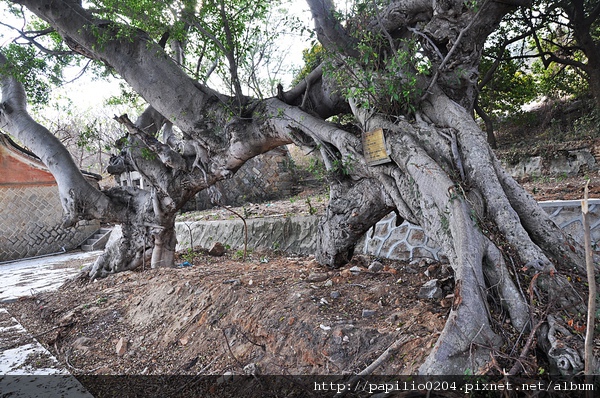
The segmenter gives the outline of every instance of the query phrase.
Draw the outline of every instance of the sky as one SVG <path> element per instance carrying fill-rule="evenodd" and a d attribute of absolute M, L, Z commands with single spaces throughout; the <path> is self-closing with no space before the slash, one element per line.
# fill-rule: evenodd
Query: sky
<path fill-rule="evenodd" d="M 120 93 L 118 82 L 114 79 L 107 81 L 94 80 L 87 76 L 73 80 L 80 73 L 79 69 L 74 68 L 65 70 L 65 81 L 73 81 L 53 90 L 53 101 L 68 97 L 73 102 L 69 105 L 84 110 L 104 105 L 107 99 Z M 302 64 L 302 50 L 309 47 L 309 38 L 295 35 L 285 37 L 282 41 L 281 46 L 288 51 L 285 58 L 286 62 L 298 70 Z M 308 7 L 304 1 L 292 1 L 289 9 L 289 13 L 300 17 L 310 27 L 310 14 Z M 19 36 L 16 32 L 0 25 L 0 47 L 7 45 Z M 0 21 L 15 26 L 21 26 L 22 22 L 16 19 L 11 15 L 6 13 L 4 3 L 0 1 Z M 292 74 L 282 75 L 282 83 L 287 87 L 292 80 Z M 220 84 L 213 81 L 212 86 Z M 269 96 L 270 93 L 263 93 Z"/>

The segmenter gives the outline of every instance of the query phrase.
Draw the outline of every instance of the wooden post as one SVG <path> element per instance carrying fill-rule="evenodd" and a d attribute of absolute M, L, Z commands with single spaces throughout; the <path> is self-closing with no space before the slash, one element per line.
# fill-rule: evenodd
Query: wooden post
<path fill-rule="evenodd" d="M 591 236 L 588 209 L 588 198 L 589 188 L 588 190 L 589 180 L 586 183 L 584 191 L 584 198 L 582 201 L 582 219 L 584 231 L 584 240 L 586 263 L 586 267 L 589 291 L 588 302 L 587 327 L 585 342 L 585 367 L 584 372 L 586 376 L 593 374 L 593 361 L 594 335 L 596 304 L 596 285 L 593 258 L 593 254 L 591 244 Z"/>

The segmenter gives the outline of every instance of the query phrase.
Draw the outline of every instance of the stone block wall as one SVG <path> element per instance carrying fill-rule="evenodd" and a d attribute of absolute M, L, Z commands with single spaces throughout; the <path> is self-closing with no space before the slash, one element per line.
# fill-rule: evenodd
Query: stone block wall
<path fill-rule="evenodd" d="M 401 260 L 406 260 L 424 257 L 439 259 L 439 253 L 441 249 L 438 247 L 436 242 L 426 236 L 422 228 L 405 221 L 400 225 L 396 226 L 396 217 L 394 213 L 390 213 L 381 220 L 375 226 L 375 231 L 371 230 L 366 234 L 362 241 L 358 243 L 358 248 L 362 248 L 363 253 L 386 258 Z"/>
<path fill-rule="evenodd" d="M 216 184 L 222 195 L 222 204 L 234 206 L 239 206 L 245 203 L 252 202 L 257 203 L 280 198 L 292 196 L 298 192 L 295 174 L 290 168 L 291 159 L 286 148 L 280 147 L 251 159 L 243 165 L 230 180 L 225 180 Z M 184 210 L 203 210 L 214 206 L 211 202 L 207 191 L 205 190 L 197 194 L 195 202 L 190 200 L 190 204 Z"/>
<path fill-rule="evenodd" d="M 402 260 L 425 257 L 439 259 L 441 252 L 436 242 L 426 236 L 421 228 L 405 221 L 399 227 L 395 226 L 395 215 L 391 213 L 376 224 L 374 233 L 369 231 L 362 242 L 358 244 L 364 253 L 386 258 Z M 576 200 L 568 201 L 547 201 L 539 203 L 557 225 L 570 234 L 579 242 L 583 243 L 583 230 L 581 210 L 581 201 Z M 590 199 L 589 203 L 590 225 L 593 250 L 599 250 L 600 238 L 600 199 Z"/>
<path fill-rule="evenodd" d="M 13 186 L 0 186 L 0 262 L 30 257 L 73 249 L 78 247 L 101 226 L 98 221 L 81 222 L 74 228 L 65 228 L 61 227 L 63 210 L 59 198 L 57 185 L 15 185 Z"/>
<path fill-rule="evenodd" d="M 571 235 L 576 240 L 583 243 L 583 229 L 581 209 L 581 200 L 566 200 L 564 201 L 545 201 L 538 204 L 547 212 L 556 224 Z M 592 248 L 596 251 L 600 249 L 598 246 L 600 243 L 600 199 L 590 199 L 588 205 L 591 235 Z"/>

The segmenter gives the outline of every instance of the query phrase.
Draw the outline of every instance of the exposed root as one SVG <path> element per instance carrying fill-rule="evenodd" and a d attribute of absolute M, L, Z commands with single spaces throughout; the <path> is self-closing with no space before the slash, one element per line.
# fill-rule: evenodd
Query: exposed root
<path fill-rule="evenodd" d="M 573 343 L 567 340 L 573 340 L 574 336 L 556 320 L 554 316 L 548 315 L 547 319 L 548 323 L 547 337 L 550 347 L 547 353 L 549 357 L 557 367 L 561 374 L 566 375 L 575 374 L 584 369 L 584 364 L 580 353 L 575 349 L 568 345 Z"/>

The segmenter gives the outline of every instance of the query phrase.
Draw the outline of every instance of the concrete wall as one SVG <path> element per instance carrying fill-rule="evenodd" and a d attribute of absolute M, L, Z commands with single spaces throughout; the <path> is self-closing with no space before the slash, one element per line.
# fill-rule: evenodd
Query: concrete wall
<path fill-rule="evenodd" d="M 313 253 L 316 243 L 318 216 L 299 216 L 290 218 L 284 217 L 252 219 L 247 220 L 248 232 L 248 247 L 254 249 L 279 250 L 289 253 L 308 255 Z M 244 249 L 244 226 L 242 220 L 232 220 L 230 221 L 214 221 L 180 222 L 176 223 L 176 231 L 178 243 L 177 250 L 185 250 L 192 246 L 209 250 L 216 241 L 228 246 L 233 250 Z"/>
<path fill-rule="evenodd" d="M 376 224 L 374 235 L 371 229 L 357 245 L 357 251 L 380 257 L 401 260 L 427 257 L 437 259 L 442 255 L 441 250 L 434 241 L 427 237 L 421 228 L 406 222 L 397 227 L 395 225 L 395 215 L 391 213 Z M 305 254 L 314 254 L 318 221 L 317 215 L 304 217 L 248 219 L 249 247 L 256 249 L 280 249 L 288 253 Z M 190 241 L 197 247 L 208 249 L 218 241 L 234 250 L 243 249 L 243 223 L 239 221 L 201 221 L 199 222 L 177 223 L 176 227 L 179 244 L 177 249 L 186 249 L 190 247 Z M 541 206 L 559 226 L 569 233 L 578 241 L 583 242 L 580 201 L 549 201 L 540 203 Z M 600 199 L 590 199 L 590 214 L 593 246 L 596 250 L 600 241 Z M 190 240 L 190 229 L 192 233 L 192 239 Z"/>

